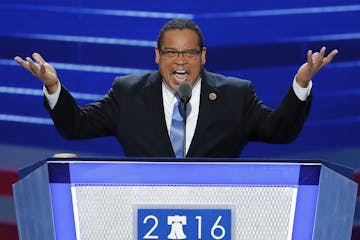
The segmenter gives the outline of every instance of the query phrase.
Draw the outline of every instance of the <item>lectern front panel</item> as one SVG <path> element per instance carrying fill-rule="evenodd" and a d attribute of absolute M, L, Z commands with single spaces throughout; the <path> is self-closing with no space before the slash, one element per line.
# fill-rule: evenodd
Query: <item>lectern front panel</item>
<path fill-rule="evenodd" d="M 318 188 L 320 165 L 312 165 L 255 163 L 162 163 L 128 162 L 92 163 L 78 162 L 59 164 L 58 162 L 48 169 L 53 171 L 50 187 L 54 198 L 61 197 L 61 201 L 53 200 L 54 216 L 69 215 L 73 221 L 65 222 L 55 221 L 57 239 L 205 239 L 277 239 L 311 239 L 312 234 Z M 56 172 L 66 176 L 58 178 Z M 70 203 L 64 206 L 63 201 Z M 76 236 L 69 238 L 71 234 Z"/>
<path fill-rule="evenodd" d="M 184 232 L 191 239 L 197 239 L 199 224 L 196 220 L 196 216 L 192 216 L 193 226 L 190 225 L 190 216 L 180 215 L 182 209 L 202 209 L 225 209 L 231 212 L 233 228 L 224 229 L 225 234 L 223 239 L 230 239 L 231 234 L 236 239 L 291 239 L 292 233 L 292 226 L 295 210 L 297 191 L 297 187 L 271 186 L 262 187 L 258 186 L 167 186 L 123 186 L 101 185 L 74 185 L 72 188 L 76 222 L 77 222 L 77 235 L 82 239 L 96 240 L 101 239 L 131 239 L 141 231 L 145 235 L 137 236 L 137 239 L 151 239 L 145 236 L 154 226 L 150 236 L 156 236 L 160 239 L 165 239 L 171 233 L 171 224 L 168 224 L 167 218 L 178 215 L 187 218 L 187 224 L 183 224 Z M 153 213 L 149 210 L 145 217 L 152 216 L 157 222 L 157 226 L 138 217 L 138 209 L 153 209 Z M 173 215 L 169 215 L 161 222 L 156 215 L 156 209 L 164 210 L 178 209 Z M 202 236 L 208 235 L 211 240 L 211 228 L 199 230 Z M 167 228 L 168 231 L 161 231 L 161 228 Z M 222 226 L 222 220 L 216 224 Z M 185 231 L 189 228 L 197 231 Z M 147 227 L 149 231 L 142 231 Z"/>

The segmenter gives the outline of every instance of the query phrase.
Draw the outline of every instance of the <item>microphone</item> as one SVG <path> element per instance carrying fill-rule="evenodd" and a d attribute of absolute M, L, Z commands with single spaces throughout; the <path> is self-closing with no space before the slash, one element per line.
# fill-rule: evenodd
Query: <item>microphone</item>
<path fill-rule="evenodd" d="M 183 104 L 183 116 L 184 142 L 183 147 L 184 147 L 183 151 L 184 155 L 184 159 L 186 156 L 186 129 L 187 111 L 187 104 L 189 101 L 192 95 L 192 87 L 190 83 L 186 81 L 185 81 L 180 84 L 177 92 L 181 101 Z"/>
<path fill-rule="evenodd" d="M 179 86 L 178 90 L 178 94 L 181 100 L 184 104 L 187 104 L 189 101 L 192 95 L 192 87 L 190 83 L 186 81 L 183 81 Z"/>

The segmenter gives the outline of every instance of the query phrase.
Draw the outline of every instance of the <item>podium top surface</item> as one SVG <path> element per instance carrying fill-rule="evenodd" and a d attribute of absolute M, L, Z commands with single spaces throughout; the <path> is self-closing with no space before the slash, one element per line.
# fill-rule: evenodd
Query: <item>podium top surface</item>
<path fill-rule="evenodd" d="M 220 165 L 237 164 L 242 165 L 246 164 L 259 165 L 290 165 L 313 166 L 319 166 L 324 165 L 346 177 L 353 180 L 353 170 L 340 165 L 327 162 L 322 160 L 300 159 L 239 159 L 241 158 L 231 159 L 227 158 L 225 159 L 203 158 L 187 158 L 183 159 L 167 158 L 49 158 L 38 162 L 19 170 L 19 179 L 23 178 L 36 169 L 45 164 L 50 164 L 53 166 L 60 166 L 57 164 L 93 164 L 118 164 L 131 163 L 154 164 L 158 165 L 161 164 L 168 164 L 182 166 L 189 164 L 191 165 L 196 164 L 203 165 L 201 164 Z"/>

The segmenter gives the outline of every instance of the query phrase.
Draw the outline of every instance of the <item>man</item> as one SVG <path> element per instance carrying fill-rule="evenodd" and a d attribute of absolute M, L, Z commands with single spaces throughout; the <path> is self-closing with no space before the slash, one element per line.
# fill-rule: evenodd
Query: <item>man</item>
<path fill-rule="evenodd" d="M 185 153 L 187 157 L 238 157 L 245 145 L 250 141 L 263 141 L 271 143 L 288 143 L 297 137 L 309 112 L 311 99 L 310 93 L 312 77 L 324 66 L 331 62 L 338 50 L 334 50 L 325 58 L 325 46 L 317 53 L 307 52 L 307 61 L 299 69 L 290 88 L 279 107 L 275 110 L 266 107 L 257 97 L 250 82 L 232 77 L 227 77 L 208 72 L 203 67 L 206 61 L 206 50 L 201 31 L 194 22 L 183 19 L 175 19 L 165 24 L 160 32 L 155 50 L 155 60 L 160 70 L 140 75 L 132 75 L 116 78 L 112 87 L 104 98 L 94 103 L 80 108 L 66 89 L 60 83 L 54 68 L 50 65 L 37 53 L 33 54 L 34 61 L 28 57 L 24 60 L 15 56 L 16 61 L 44 83 L 45 105 L 49 112 L 59 133 L 67 138 L 78 139 L 114 135 L 122 145 L 126 156 L 141 156 L 172 157 L 177 156 L 170 138 L 174 104 L 177 102 L 176 93 L 180 84 L 187 80 L 192 86 L 192 96 L 189 103 L 190 110 L 187 117 Z"/>

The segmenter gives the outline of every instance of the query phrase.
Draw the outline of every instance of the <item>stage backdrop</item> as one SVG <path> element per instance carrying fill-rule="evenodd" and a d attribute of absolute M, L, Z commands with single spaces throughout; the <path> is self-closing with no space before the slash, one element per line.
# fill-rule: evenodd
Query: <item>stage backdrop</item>
<path fill-rule="evenodd" d="M 42 84 L 15 63 L 13 57 L 17 55 L 24 57 L 36 51 L 42 54 L 57 70 L 62 83 L 70 90 L 81 105 L 100 99 L 111 86 L 115 76 L 142 72 L 157 69 L 154 59 L 154 48 L 160 27 L 168 20 L 179 17 L 193 19 L 202 28 L 208 53 L 206 68 L 210 71 L 252 80 L 259 96 L 269 106 L 276 107 L 289 87 L 298 68 L 306 59 L 307 49 L 319 50 L 324 44 L 329 49 L 337 48 L 340 52 L 332 64 L 328 66 L 314 79 L 312 111 L 300 137 L 291 145 L 271 145 L 260 143 L 252 143 L 246 148 L 242 157 L 301 157 L 337 159 L 341 157 L 355 158 L 355 153 L 359 153 L 360 113 L 360 5 L 358 1 L 346 0 L 309 1 L 305 0 L 289 1 L 269 0 L 235 1 L 164 1 L 103 0 L 99 1 L 1 0 L 0 5 L 0 137 L 3 156 L 28 157 L 37 153 L 74 152 L 82 156 L 123 156 L 122 147 L 112 138 L 78 141 L 64 140 L 58 135 L 42 103 Z M 13 150 L 21 148 L 24 152 Z"/>

